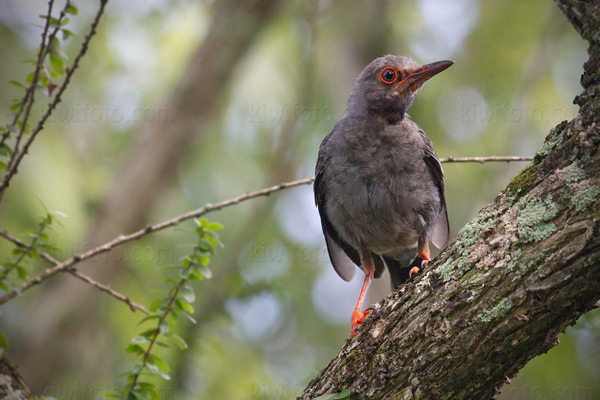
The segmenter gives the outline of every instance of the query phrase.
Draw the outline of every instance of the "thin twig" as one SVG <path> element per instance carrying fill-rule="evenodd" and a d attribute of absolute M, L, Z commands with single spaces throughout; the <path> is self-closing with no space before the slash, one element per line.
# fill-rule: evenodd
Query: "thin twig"
<path fill-rule="evenodd" d="M 39 76 L 39 72 L 43 63 L 45 55 L 45 49 L 47 46 L 46 39 L 50 24 L 51 16 L 54 0 L 49 0 L 48 5 L 48 10 L 44 27 L 42 33 L 42 39 L 32 81 L 27 88 L 23 98 L 20 103 L 19 108 L 15 114 L 11 126 L 16 126 L 17 123 L 27 103 L 28 109 L 26 113 L 26 117 L 29 115 L 32 103 L 29 97 L 33 98 Z M 4 144 L 10 135 L 12 129 L 8 129 L 3 135 L 0 141 L 0 147 Z M 21 132 L 23 132 L 25 128 L 27 118 L 25 118 L 24 124 L 22 125 Z M 13 162 L 12 158 L 9 162 Z M 48 40 L 48 45 L 51 43 Z"/>
<path fill-rule="evenodd" d="M 76 57 L 71 67 L 67 68 L 65 78 L 58 90 L 52 102 L 51 101 L 35 128 L 31 133 L 21 152 L 16 157 L 13 163 L 7 171 L 0 185 L 0 202 L 6 190 L 9 185 L 12 178 L 16 173 L 19 165 L 37 135 L 43 128 L 45 123 L 56 107 L 61 100 L 61 97 L 69 83 L 74 72 L 78 67 L 80 61 L 87 51 L 91 38 L 95 35 L 98 24 L 103 13 L 108 0 L 101 0 L 99 9 L 91 25 L 90 30 L 86 36 Z"/>
<path fill-rule="evenodd" d="M 109 286 L 105 285 L 82 273 L 73 267 L 71 267 L 66 270 L 71 274 L 84 282 L 89 284 L 119 300 L 125 303 L 130 307 L 131 311 L 139 310 L 140 311 L 147 315 L 152 314 L 144 306 L 137 303 L 133 301 L 128 297 L 116 291 Z"/>
<path fill-rule="evenodd" d="M 449 157 L 440 159 L 440 162 L 445 163 L 461 163 L 476 162 L 480 163 L 491 162 L 505 162 L 528 161 L 533 161 L 533 156 L 498 156 L 476 157 L 454 157 Z"/>
<path fill-rule="evenodd" d="M 109 294 L 117 299 L 126 303 L 132 311 L 138 310 L 148 315 L 151 313 L 143 306 L 133 301 L 128 297 L 114 290 L 109 286 L 99 283 L 92 278 L 76 270 L 76 269 L 72 267 L 67 269 L 68 272 L 79 279 L 95 287 L 100 290 Z M 22 241 L 3 230 L 0 230 L 0 235 L 17 246 L 26 249 L 33 247 Z M 60 262 L 47 253 L 45 252 L 38 252 L 41 258 L 53 265 L 60 265 Z"/>
<path fill-rule="evenodd" d="M 178 295 L 181 286 L 185 283 L 186 279 L 180 279 L 172 294 L 166 309 L 157 320 L 157 326 L 153 335 L 143 356 L 142 361 L 142 366 L 139 372 L 134 375 L 128 394 L 125 398 L 130 398 L 136 386 L 143 367 L 147 365 L 147 361 L 153 347 L 161 331 L 160 326 L 161 328 L 162 323 L 170 312 L 172 311 L 173 305 Z"/>
<path fill-rule="evenodd" d="M 149 225 L 142 229 L 126 235 L 122 234 L 112 240 L 92 249 L 74 256 L 53 267 L 46 270 L 30 280 L 25 282 L 19 286 L 18 290 L 10 291 L 0 298 L 0 304 L 3 304 L 15 297 L 20 293 L 42 282 L 46 279 L 75 265 L 83 261 L 102 253 L 107 252 L 123 244 L 140 238 L 154 232 L 178 225 L 183 222 L 190 219 L 199 217 L 210 212 L 238 204 L 245 201 L 259 197 L 266 196 L 279 191 L 293 187 L 312 183 L 315 179 L 311 177 L 288 182 L 266 188 L 253 192 L 249 192 L 221 202 L 213 204 L 208 204 L 196 210 L 185 213 L 173 218 L 154 225 Z M 449 163 L 456 162 L 499 162 L 522 161 L 529 161 L 533 159 L 532 157 L 480 157 L 458 158 L 451 157 L 441 160 L 441 162 Z"/>
<path fill-rule="evenodd" d="M 0 230 L 0 236 L 3 237 L 14 244 L 22 248 L 29 248 L 30 245 L 11 235 L 5 230 Z M 51 264 L 56 265 L 60 264 L 60 262 L 47 253 L 38 251 L 39 256 L 46 261 Z"/>
<path fill-rule="evenodd" d="M 11 158 L 8 164 L 9 168 L 16 160 L 20 150 L 19 146 L 27 128 L 27 124 L 30 114 L 32 106 L 35 100 L 35 90 L 37 87 L 37 83 L 39 79 L 39 73 L 41 68 L 44 64 L 45 59 L 49 52 L 50 47 L 58 32 L 61 28 L 61 24 L 67 13 L 67 10 L 70 5 L 70 1 L 66 1 L 64 7 L 61 11 L 56 23 L 55 27 L 49 35 L 46 43 L 42 42 L 40 49 L 32 83 L 28 89 L 31 90 L 28 100 L 27 108 L 24 115 L 20 130 L 15 141 Z M 49 13 L 47 17 L 47 23 L 51 17 Z M 46 40 L 44 36 L 42 40 Z"/>
<path fill-rule="evenodd" d="M 13 264 L 6 268 L 0 276 L 0 281 L 3 281 L 8 275 L 11 271 L 17 267 L 26 255 L 28 253 L 24 250 Z M 28 250 L 32 249 L 35 245 L 38 239 L 43 232 L 47 225 L 47 219 L 45 219 L 37 233 L 33 238 L 29 245 L 21 246 L 24 249 Z"/>

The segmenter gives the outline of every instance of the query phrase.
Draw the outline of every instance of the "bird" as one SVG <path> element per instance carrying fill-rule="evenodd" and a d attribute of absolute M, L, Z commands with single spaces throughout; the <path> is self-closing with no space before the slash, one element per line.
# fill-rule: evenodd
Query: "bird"
<path fill-rule="evenodd" d="M 358 76 L 349 97 L 345 114 L 323 140 L 320 146 L 315 170 L 314 195 L 331 264 L 339 276 L 347 282 L 353 279 L 358 265 L 366 275 L 351 320 L 351 337 L 355 336 L 371 309 L 361 310 L 372 278 L 380 278 L 386 267 L 389 272 L 393 290 L 425 268 L 430 260 L 430 243 L 442 250 L 448 243 L 449 227 L 445 196 L 444 172 L 432 143 L 421 127 L 411 119 L 407 112 L 426 81 L 451 66 L 455 62 L 446 60 L 423 65 L 409 57 L 388 54 L 371 61 Z"/>

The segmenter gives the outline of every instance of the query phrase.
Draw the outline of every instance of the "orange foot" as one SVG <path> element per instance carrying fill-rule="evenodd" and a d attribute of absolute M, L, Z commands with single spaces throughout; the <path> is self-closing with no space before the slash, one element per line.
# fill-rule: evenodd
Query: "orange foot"
<path fill-rule="evenodd" d="M 358 332 L 358 326 L 364 322 L 364 321 L 372 310 L 373 309 L 369 308 L 362 312 L 358 309 L 355 309 L 352 314 L 352 320 L 351 318 L 352 324 L 351 337 L 357 336 Z"/>
<path fill-rule="evenodd" d="M 414 268 L 413 266 L 409 272 L 409 279 L 413 277 L 412 276 L 419 273 L 420 271 L 420 269 L 418 267 L 414 266 Z"/>

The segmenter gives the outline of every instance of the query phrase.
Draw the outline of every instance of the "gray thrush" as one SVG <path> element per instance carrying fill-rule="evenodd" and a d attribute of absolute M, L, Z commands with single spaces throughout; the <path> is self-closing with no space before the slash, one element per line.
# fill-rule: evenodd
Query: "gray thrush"
<path fill-rule="evenodd" d="M 342 279 L 350 281 L 356 272 L 355 264 L 365 272 L 365 278 L 360 295 L 352 316 L 352 336 L 356 335 L 358 326 L 363 322 L 369 311 L 362 312 L 362 305 L 372 278 L 379 278 L 387 266 L 393 289 L 424 268 L 430 260 L 429 241 L 440 249 L 448 244 L 449 227 L 444 192 L 444 179 L 442 167 L 431 142 L 424 132 L 406 113 L 416 97 L 416 93 L 428 79 L 452 65 L 452 61 L 441 61 L 422 66 L 412 59 L 402 56 L 386 55 L 371 62 L 360 74 L 350 95 L 346 113 L 321 143 L 316 168 L 314 190 L 330 260 L 335 270 Z"/>

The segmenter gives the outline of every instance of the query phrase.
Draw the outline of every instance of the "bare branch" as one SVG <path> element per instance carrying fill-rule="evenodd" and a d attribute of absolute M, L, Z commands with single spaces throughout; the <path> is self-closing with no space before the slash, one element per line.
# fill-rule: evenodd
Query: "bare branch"
<path fill-rule="evenodd" d="M 22 248 L 28 249 L 32 246 L 11 235 L 5 230 L 0 230 L 0 236 L 5 238 L 7 240 Z M 43 252 L 38 252 L 41 258 L 51 264 L 56 265 L 60 264 L 60 262 L 47 253 Z"/>
<path fill-rule="evenodd" d="M 529 156 L 499 156 L 477 157 L 451 157 L 439 159 L 441 163 L 463 163 L 476 162 L 480 163 L 493 162 L 505 162 L 528 161 L 533 161 L 533 157 Z"/>
<path fill-rule="evenodd" d="M 42 39 L 32 81 L 27 88 L 24 96 L 20 103 L 19 109 L 16 112 L 11 125 L 15 127 L 27 103 L 27 109 L 19 137 L 22 135 L 25 129 L 27 120 L 33 101 L 34 94 L 36 89 L 40 70 L 44 60 L 45 54 L 45 50 L 50 43 L 51 40 L 46 41 L 47 34 L 50 26 L 51 16 L 54 0 L 49 0 L 48 5 L 48 9 L 42 34 Z M 12 129 L 8 129 L 3 135 L 0 141 L 0 146 L 4 144 L 9 137 Z M 10 164 L 13 161 L 11 157 Z"/>
<path fill-rule="evenodd" d="M 147 315 L 152 314 L 144 306 L 132 301 L 130 298 L 114 290 L 109 286 L 96 281 L 92 278 L 84 274 L 77 270 L 73 267 L 71 267 L 66 270 L 71 274 L 84 282 L 89 284 L 119 300 L 128 304 L 132 312 L 133 311 L 138 310 L 142 312 Z"/>
<path fill-rule="evenodd" d="M 28 152 L 29 148 L 39 132 L 43 129 L 45 123 L 56 107 L 61 100 L 61 97 L 69 83 L 74 72 L 78 67 L 80 61 L 87 51 L 91 38 L 95 35 L 98 24 L 103 13 L 108 0 L 101 0 L 99 9 L 93 21 L 89 31 L 82 44 L 80 50 L 74 60 L 72 66 L 67 69 L 65 78 L 58 90 L 54 98 L 50 103 L 35 128 L 31 133 L 21 152 L 17 155 L 7 171 L 0 185 L 0 202 L 6 190 L 9 185 L 12 178 L 16 173 L 19 165 L 23 158 Z"/>
<path fill-rule="evenodd" d="M 50 11 L 48 14 L 46 20 L 46 27 L 44 32 L 43 39 L 37 61 L 32 82 L 27 91 L 29 94 L 28 102 L 20 129 L 15 142 L 10 160 L 8 164 L 9 168 L 16 162 L 20 149 L 20 143 L 24 135 L 27 128 L 27 124 L 33 104 L 35 100 L 35 91 L 39 77 L 39 73 L 41 68 L 44 64 L 45 59 L 49 52 L 50 47 L 58 32 L 61 28 L 61 24 L 67 13 L 67 10 L 70 5 L 70 1 L 66 1 L 64 7 L 61 11 L 54 28 L 48 38 L 47 42 L 44 43 L 47 26 L 51 18 Z M 15 116 L 16 119 L 13 124 L 17 122 L 19 114 Z"/>
<path fill-rule="evenodd" d="M 149 316 L 150 313 L 145 307 L 133 301 L 128 297 L 114 290 L 108 286 L 98 282 L 92 278 L 76 270 L 76 269 L 72 267 L 65 270 L 77 278 L 91 285 L 104 292 L 109 294 L 117 299 L 126 303 L 132 311 L 139 310 Z M 14 244 L 22 248 L 28 249 L 33 246 L 26 243 L 11 235 L 4 230 L 0 230 L 0 235 Z M 42 259 L 56 266 L 61 263 L 46 252 L 38 252 L 38 253 Z"/>
<path fill-rule="evenodd" d="M 20 254 L 20 255 L 14 263 L 6 268 L 0 276 L 0 281 L 4 280 L 12 270 L 16 268 L 27 254 L 28 253 L 24 252 Z M 18 246 L 28 250 L 32 249 L 35 245 L 40 236 L 43 232 L 47 225 L 47 221 L 46 218 L 40 227 L 38 231 L 36 236 L 34 237 L 29 245 Z"/>
<path fill-rule="evenodd" d="M 34 278 L 25 282 L 19 286 L 18 291 L 11 291 L 0 298 L 0 304 L 3 304 L 15 297 L 20 293 L 42 282 L 46 279 L 58 273 L 66 270 L 83 261 L 94 257 L 99 254 L 109 251 L 125 243 L 138 239 L 151 233 L 175 226 L 190 219 L 197 218 L 210 212 L 238 204 L 245 201 L 259 197 L 266 196 L 279 191 L 293 187 L 312 183 L 315 179 L 311 177 L 283 183 L 256 191 L 243 194 L 228 200 L 213 204 L 208 204 L 196 210 L 185 213 L 173 218 L 154 225 L 149 225 L 142 229 L 126 235 L 120 235 L 114 239 L 90 250 L 76 255 L 46 270 Z M 529 161 L 533 157 L 494 157 L 449 158 L 440 160 L 443 162 L 476 162 L 480 163 L 487 162 Z"/>

